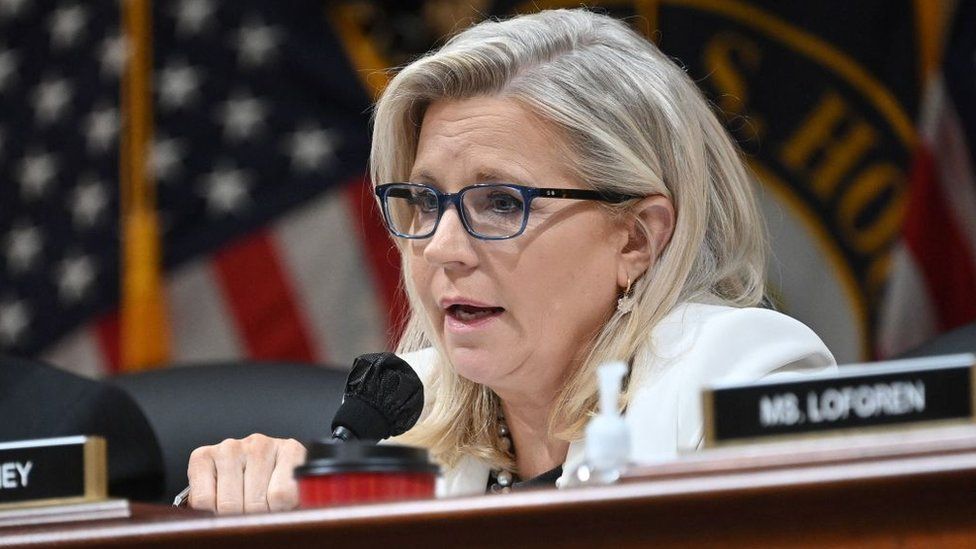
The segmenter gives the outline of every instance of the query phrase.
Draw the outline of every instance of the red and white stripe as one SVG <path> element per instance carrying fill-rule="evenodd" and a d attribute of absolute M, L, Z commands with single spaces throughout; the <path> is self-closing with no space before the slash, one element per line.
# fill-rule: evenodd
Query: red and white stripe
<path fill-rule="evenodd" d="M 368 183 L 358 179 L 300 207 L 274 223 L 229 244 L 207 257 L 181 267 L 167 277 L 167 293 L 174 365 L 233 359 L 297 361 L 346 366 L 359 354 L 388 349 L 399 276 L 397 258 L 372 206 Z M 117 315 L 111 314 L 79 329 L 54 346 L 44 357 L 60 367 L 93 377 L 118 371 Z"/>
<path fill-rule="evenodd" d="M 920 344 L 938 334 L 976 319 L 976 175 L 969 156 L 970 146 L 967 142 L 953 104 L 940 77 L 931 84 L 925 96 L 920 123 L 920 142 L 911 179 L 902 239 L 894 253 L 888 291 L 881 311 L 878 338 L 878 354 L 883 357 L 895 356 Z"/>

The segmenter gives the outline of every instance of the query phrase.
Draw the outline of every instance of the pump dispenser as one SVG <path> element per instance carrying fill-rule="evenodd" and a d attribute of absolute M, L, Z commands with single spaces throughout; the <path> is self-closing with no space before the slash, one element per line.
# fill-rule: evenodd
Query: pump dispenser
<path fill-rule="evenodd" d="M 617 481 L 628 465 L 630 453 L 630 436 L 628 427 L 618 409 L 619 398 L 622 388 L 622 381 L 627 372 L 627 365 L 622 362 L 610 362 L 599 366 L 597 372 L 599 387 L 599 413 L 591 419 L 585 430 L 585 456 L 584 463 L 574 471 L 569 480 L 569 484 L 574 486 L 610 484 Z"/>

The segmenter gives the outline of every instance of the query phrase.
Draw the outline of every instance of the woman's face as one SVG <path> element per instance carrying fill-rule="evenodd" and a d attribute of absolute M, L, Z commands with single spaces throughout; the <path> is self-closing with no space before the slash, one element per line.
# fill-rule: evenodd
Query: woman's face
<path fill-rule="evenodd" d="M 612 312 L 618 292 L 618 258 L 627 234 L 596 201 L 536 198 L 533 202 L 525 233 L 510 240 L 487 241 L 474 238 L 465 231 L 454 207 L 447 208 L 433 237 L 409 241 L 404 250 L 409 259 L 409 275 L 458 375 L 491 388 L 502 396 L 551 397 L 562 384 L 568 371 Z M 555 134 L 512 100 L 479 98 L 433 103 L 424 116 L 410 182 L 427 184 L 448 193 L 476 183 L 505 182 L 537 187 L 585 188 L 571 177 L 563 147 L 557 146 Z"/>

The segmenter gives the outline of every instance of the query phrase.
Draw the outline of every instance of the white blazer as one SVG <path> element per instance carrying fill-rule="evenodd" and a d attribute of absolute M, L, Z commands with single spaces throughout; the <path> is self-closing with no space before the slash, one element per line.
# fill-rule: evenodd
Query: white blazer
<path fill-rule="evenodd" d="M 651 334 L 654 356 L 640 357 L 648 366 L 641 377 L 631 380 L 638 384 L 624 416 L 631 432 L 632 463 L 645 464 L 674 459 L 679 453 L 700 449 L 703 439 L 701 388 L 716 382 L 739 382 L 834 370 L 836 366 L 833 356 L 817 335 L 801 322 L 771 310 L 752 308 L 738 308 L 698 303 L 686 303 L 678 306 L 657 325 Z M 438 485 L 438 497 L 484 494 L 490 470 L 487 463 L 467 455 L 453 468 L 446 471 Z M 403 355 L 427 385 L 436 355 L 433 348 Z M 571 442 L 558 486 L 563 485 L 569 472 L 573 471 L 583 460 L 583 441 Z"/>

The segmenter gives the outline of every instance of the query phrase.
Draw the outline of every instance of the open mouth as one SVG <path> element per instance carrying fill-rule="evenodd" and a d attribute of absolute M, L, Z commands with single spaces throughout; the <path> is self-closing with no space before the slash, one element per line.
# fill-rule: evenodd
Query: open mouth
<path fill-rule="evenodd" d="M 446 311 L 449 316 L 461 322 L 470 322 L 498 315 L 504 312 L 504 308 L 498 307 L 480 307 L 469 305 L 455 304 L 448 307 Z"/>

